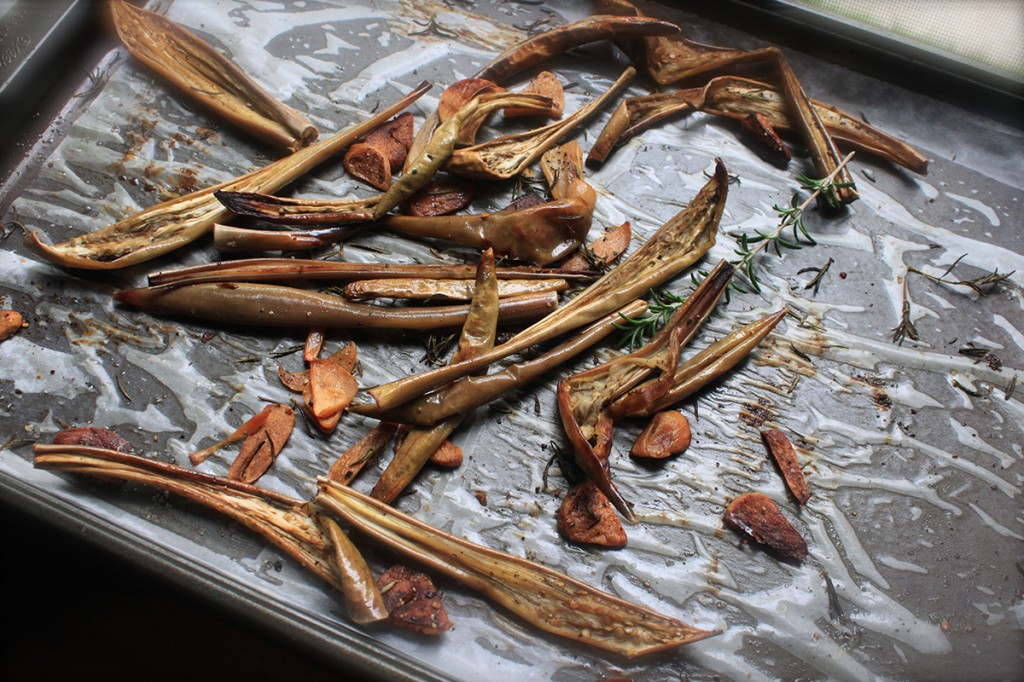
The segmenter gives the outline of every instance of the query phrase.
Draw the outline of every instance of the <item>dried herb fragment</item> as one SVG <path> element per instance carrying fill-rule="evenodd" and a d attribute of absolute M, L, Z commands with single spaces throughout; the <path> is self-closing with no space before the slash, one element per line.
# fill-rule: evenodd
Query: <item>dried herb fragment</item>
<path fill-rule="evenodd" d="M 767 546 L 785 558 L 801 562 L 806 558 L 808 551 L 807 544 L 803 538 L 790 523 L 771 499 L 760 493 L 746 493 L 733 500 L 726 509 L 725 518 L 730 525 L 748 535 L 756 541 Z"/>
<path fill-rule="evenodd" d="M 788 489 L 800 504 L 806 504 L 811 494 L 796 456 L 792 444 L 782 431 L 775 429 L 769 429 L 761 432 L 761 436 L 771 455 L 783 476 Z"/>

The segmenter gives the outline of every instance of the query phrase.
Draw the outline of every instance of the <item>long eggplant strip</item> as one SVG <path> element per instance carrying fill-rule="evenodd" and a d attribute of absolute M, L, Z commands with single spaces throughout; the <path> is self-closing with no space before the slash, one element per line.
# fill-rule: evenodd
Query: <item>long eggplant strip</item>
<path fill-rule="evenodd" d="M 435 129 L 430 139 L 408 165 L 408 169 L 383 193 L 367 199 L 335 201 L 329 200 L 294 199 L 274 196 L 263 192 L 218 191 L 219 200 L 236 213 L 278 223 L 309 225 L 334 225 L 340 222 L 346 223 L 376 221 L 408 199 L 431 180 L 452 156 L 460 131 L 466 126 L 498 109 L 510 106 L 541 110 L 551 105 L 547 97 L 506 92 L 477 96 Z"/>
<path fill-rule="evenodd" d="M 480 593 L 530 624 L 552 634 L 630 658 L 672 649 L 717 634 L 628 602 L 542 565 L 466 541 L 443 532 L 345 486 L 321 478 L 316 502 L 324 510 L 384 545 Z"/>
<path fill-rule="evenodd" d="M 574 128 L 594 114 L 632 80 L 637 70 L 629 66 L 606 91 L 570 115 L 545 126 L 520 133 L 501 137 L 476 145 L 455 150 L 445 165 L 445 170 L 464 177 L 483 179 L 508 179 L 518 175 Z"/>
<path fill-rule="evenodd" d="M 578 248 L 584 241 L 591 227 L 597 192 L 582 177 L 582 153 L 577 142 L 570 142 L 542 154 L 541 168 L 550 185 L 553 200 L 529 207 L 474 215 L 417 217 L 413 216 L 389 216 L 384 222 L 385 227 L 409 236 L 442 239 L 464 245 L 495 249 L 495 254 L 544 265 L 560 260 Z"/>
<path fill-rule="evenodd" d="M 369 392 L 381 410 L 386 411 L 514 353 L 588 324 L 619 308 L 680 273 L 699 259 L 715 242 L 728 191 L 728 173 L 723 163 L 718 159 L 714 175 L 682 211 L 668 221 L 643 245 L 616 267 L 552 314 L 524 330 L 505 343 L 473 360 L 449 365 L 404 378 L 373 388 Z"/>
<path fill-rule="evenodd" d="M 133 6 L 122 0 L 113 0 L 110 5 L 116 31 L 131 54 L 194 100 L 232 123 L 270 143 L 294 151 L 311 143 L 318 135 L 316 128 L 304 115 L 280 102 L 268 93 L 229 59 L 180 25 L 160 15 Z"/>
<path fill-rule="evenodd" d="M 227 324 L 274 327 L 364 328 L 406 330 L 428 330 L 457 327 L 463 323 L 469 308 L 465 305 L 401 307 L 387 307 L 371 304 L 358 304 L 341 297 L 303 289 L 256 283 L 214 283 L 188 285 L 172 288 L 158 287 L 116 291 L 114 299 L 154 313 L 182 315 Z M 498 306 L 502 323 L 542 317 L 558 307 L 558 295 L 552 292 L 514 297 L 502 300 Z"/>
<path fill-rule="evenodd" d="M 35 468 L 92 476 L 106 480 L 127 481 L 148 485 L 183 497 L 226 515 L 264 538 L 304 567 L 342 592 L 347 604 L 371 603 L 375 600 L 363 580 L 352 580 L 353 575 L 369 575 L 369 570 L 358 551 L 350 544 L 343 547 L 335 546 L 318 523 L 318 515 L 313 505 L 266 489 L 162 462 L 107 449 L 82 446 L 37 444 L 33 447 Z M 358 622 L 372 622 L 380 618 L 358 609 L 350 615 Z M 358 567 L 355 571 L 339 569 L 335 551 L 344 551 L 347 566 Z"/>
<path fill-rule="evenodd" d="M 343 282 L 376 278 L 453 279 L 474 280 L 477 265 L 465 264 L 413 265 L 409 264 L 361 263 L 290 258 L 253 258 L 218 262 L 184 267 L 153 273 L 147 279 L 151 286 L 241 281 L 257 282 L 265 281 L 300 280 Z M 564 279 L 574 281 L 593 279 L 593 274 L 566 273 L 556 268 L 540 268 L 529 266 L 496 267 L 498 279 Z"/>
<path fill-rule="evenodd" d="M 672 406 L 692 395 L 732 369 L 748 355 L 789 312 L 786 308 L 741 328 L 701 351 L 686 361 L 679 364 L 674 373 L 672 387 L 660 398 L 652 403 L 630 411 L 623 410 L 623 416 L 638 417 L 647 417 Z"/>
<path fill-rule="evenodd" d="M 297 230 L 271 230 L 244 228 L 216 223 L 213 227 L 213 242 L 219 254 L 261 251 L 308 251 L 335 244 L 353 234 L 357 228 L 351 225 L 315 229 Z"/>
<path fill-rule="evenodd" d="M 374 220 L 374 211 L 380 200 L 380 195 L 362 199 L 340 200 L 318 200 L 281 197 L 256 192 L 218 191 L 216 195 L 218 200 L 233 213 L 241 216 L 256 217 L 273 223 L 317 226 L 322 225 L 337 225 L 350 223 L 367 222 Z"/>
<path fill-rule="evenodd" d="M 785 100 L 776 87 L 766 83 L 735 76 L 719 76 L 702 87 L 624 99 L 588 153 L 587 165 L 602 164 L 612 150 L 654 124 L 674 114 L 695 110 L 741 120 L 752 114 L 760 114 L 766 117 L 773 128 L 780 132 L 793 132 L 793 125 Z M 910 146 L 838 108 L 812 99 L 811 104 L 831 136 L 839 145 L 873 154 L 920 174 L 927 174 L 928 159 Z"/>
<path fill-rule="evenodd" d="M 524 386 L 590 348 L 616 330 L 622 316 L 634 317 L 646 312 L 646 302 L 637 300 L 590 325 L 561 344 L 531 360 L 513 364 L 499 371 L 477 376 L 468 376 L 457 380 L 439 390 L 407 403 L 385 414 L 381 414 L 374 403 L 352 404 L 349 411 L 377 417 L 390 419 L 419 426 L 430 426 L 455 414 L 464 413 L 498 399 Z"/>
<path fill-rule="evenodd" d="M 669 22 L 643 17 L 628 17 L 608 15 L 593 15 L 577 22 L 555 28 L 532 37 L 508 49 L 474 75 L 474 77 L 501 83 L 518 73 L 544 61 L 553 56 L 582 45 L 603 40 L 618 40 L 637 36 L 666 35 L 678 33 L 679 27 Z"/>
<path fill-rule="evenodd" d="M 630 506 L 611 480 L 610 459 L 614 419 L 619 416 L 613 408 L 614 403 L 621 400 L 627 408 L 655 400 L 669 389 L 679 358 L 680 349 L 692 338 L 713 310 L 724 293 L 735 269 L 725 261 L 721 261 L 699 287 L 671 317 L 664 327 L 642 348 L 561 380 L 557 387 L 558 404 L 561 420 L 572 447 L 576 464 L 628 521 L 635 522 L 635 516 Z M 656 379 L 648 379 L 654 373 Z"/>
<path fill-rule="evenodd" d="M 371 497 L 390 504 L 414 479 L 436 450 L 463 421 L 467 413 L 456 413 L 428 428 L 412 428 L 395 451 L 395 455 L 371 491 Z M 471 359 L 493 348 L 497 334 L 498 288 L 493 251 L 489 249 L 482 254 L 475 283 L 475 292 L 460 336 L 458 348 L 451 359 L 452 363 Z"/>
<path fill-rule="evenodd" d="M 430 89 L 431 85 L 425 82 L 410 93 L 366 120 L 328 138 L 310 145 L 261 169 L 251 172 L 229 181 L 158 204 L 97 231 L 54 245 L 43 244 L 38 232 L 33 232 L 27 239 L 28 246 L 48 260 L 66 267 L 89 269 L 116 269 L 146 261 L 186 245 L 210 231 L 215 223 L 225 221 L 231 214 L 213 194 L 220 190 L 233 191 L 274 192 L 347 147 L 410 105 Z"/>
<path fill-rule="evenodd" d="M 390 298 L 406 300 L 437 301 L 469 301 L 473 296 L 476 287 L 472 281 L 461 279 L 422 279 L 403 278 L 399 279 L 383 279 L 361 280 L 347 284 L 343 290 L 346 297 L 353 300 L 364 300 L 380 298 Z M 530 280 L 526 279 L 498 280 L 498 297 L 502 298 L 533 293 L 548 292 L 560 292 L 568 289 L 568 282 L 563 279 Z"/>
<path fill-rule="evenodd" d="M 776 50 L 776 64 L 781 83 L 781 89 L 784 96 L 796 130 L 800 133 L 808 147 L 818 178 L 830 177 L 839 169 L 826 197 L 828 204 L 847 204 L 857 200 L 859 196 L 855 188 L 853 177 L 848 167 L 840 165 L 842 158 L 832 139 L 781 51 Z"/>

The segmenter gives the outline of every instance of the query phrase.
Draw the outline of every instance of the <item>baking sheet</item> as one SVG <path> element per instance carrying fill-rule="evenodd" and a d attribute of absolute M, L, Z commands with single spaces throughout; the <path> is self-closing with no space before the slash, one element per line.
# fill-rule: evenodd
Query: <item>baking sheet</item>
<path fill-rule="evenodd" d="M 4 488 L 130 547 L 213 595 L 311 639 L 337 659 L 375 667 L 397 678 L 510 678 L 582 680 L 625 674 L 635 680 L 712 679 L 1015 678 L 1022 672 L 1022 391 L 1007 391 L 1024 364 L 1021 132 L 793 51 L 786 52 L 809 95 L 857 113 L 923 151 L 933 162 L 924 178 L 859 155 L 853 164 L 862 199 L 840 216 L 806 218 L 819 245 L 758 259 L 763 296 L 737 294 L 713 317 L 695 349 L 783 304 L 796 312 L 741 369 L 684 407 L 695 429 L 688 453 L 654 470 L 625 456 L 639 424 L 618 429 L 612 474 L 640 515 L 626 549 L 612 552 L 566 546 L 553 525 L 562 482 L 543 478 L 552 449 L 564 444 L 554 401 L 554 377 L 474 413 L 455 437 L 468 459 L 456 472 L 430 471 L 397 506 L 419 518 L 480 543 L 545 563 L 641 604 L 724 634 L 664 656 L 628 662 L 540 634 L 456 585 L 442 584 L 456 628 L 435 641 L 386 630 L 363 631 L 347 623 L 337 595 L 247 531 L 189 503 L 141 489 L 114 489 L 31 469 L 30 448 L 15 443 L 0 452 Z M 269 400 L 291 399 L 275 377 L 278 364 L 298 370 L 298 358 L 270 355 L 300 342 L 305 332 L 239 330 L 161 319 L 111 303 L 111 288 L 141 285 L 150 270 L 217 259 L 208 241 L 136 268 L 105 274 L 69 273 L 40 262 L 22 247 L 16 222 L 58 241 L 99 228 L 170 195 L 228 179 L 270 161 L 270 151 L 203 117 L 130 60 L 111 55 L 103 88 L 82 83 L 88 106 L 5 216 L 0 305 L 24 311 L 30 327 L 0 346 L 0 437 L 46 441 L 66 423 L 114 427 L 155 457 L 185 465 L 190 451 L 225 435 Z M 327 136 L 428 78 L 439 85 L 411 109 L 419 121 L 433 109 L 442 85 L 469 75 L 527 32 L 579 18 L 587 8 L 569 4 L 179 2 L 166 13 L 219 46 L 275 94 L 310 116 Z M 775 204 L 787 204 L 808 161 L 800 156 L 782 172 L 748 149 L 733 123 L 693 114 L 634 138 L 588 179 L 599 191 L 595 223 L 602 228 L 630 219 L 640 238 L 649 235 L 695 194 L 718 156 L 735 176 L 718 242 L 704 263 L 732 257 L 737 234 L 776 226 Z M 748 490 L 770 494 L 808 539 L 812 556 L 802 567 L 781 563 L 722 526 L 723 504 Z M 316 479 L 371 423 L 350 415 L 329 441 L 300 428 L 261 485 L 298 497 L 312 496 Z M 608 45 L 581 49 L 550 64 L 566 84 L 569 111 L 607 87 L 625 64 Z M 366 388 L 424 368 L 421 339 L 357 335 Z M 777 424 L 796 439 L 814 496 L 803 511 L 794 507 L 758 442 L 761 424 Z M 920 340 L 893 345 L 907 264 L 939 275 L 962 255 L 955 272 L 965 278 L 1014 271 L 1007 284 L 984 296 L 912 276 L 908 294 Z M 382 235 L 362 235 L 343 247 L 346 261 L 460 261 L 465 254 Z M 756 39 L 678 10 L 654 8 L 705 43 L 757 47 Z M 366 195 L 332 163 L 292 186 L 302 196 Z M 816 295 L 804 287 L 828 257 L 835 261 Z M 576 135 L 586 152 L 611 108 Z M 509 192 L 503 187 L 474 204 L 474 211 L 500 206 Z M 995 362 L 958 354 L 968 344 L 991 349 Z M 212 457 L 201 469 L 224 474 L 231 451 Z M 356 487 L 370 487 L 379 468 L 364 473 Z M 685 275 L 670 286 L 682 294 L 691 287 Z M 375 567 L 391 559 L 368 546 Z M 648 92 L 638 79 L 629 94 Z"/>

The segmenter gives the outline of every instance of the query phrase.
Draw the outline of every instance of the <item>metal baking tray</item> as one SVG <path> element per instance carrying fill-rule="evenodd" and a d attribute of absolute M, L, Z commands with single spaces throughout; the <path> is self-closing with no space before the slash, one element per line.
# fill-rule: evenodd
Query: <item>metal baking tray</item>
<path fill-rule="evenodd" d="M 861 154 L 852 162 L 862 199 L 838 215 L 809 214 L 805 222 L 818 244 L 759 258 L 762 295 L 734 293 L 693 345 L 700 348 L 738 325 L 785 304 L 795 312 L 746 363 L 682 408 L 693 424 L 695 442 L 685 454 L 655 469 L 634 464 L 625 453 L 641 425 L 624 423 L 617 433 L 613 474 L 641 517 L 623 551 L 601 551 L 568 546 L 553 524 L 562 484 L 543 475 L 552 447 L 563 445 L 551 378 L 472 415 L 455 438 L 468 456 L 459 471 L 427 471 L 398 507 L 457 535 L 546 564 L 628 599 L 723 634 L 668 654 L 629 662 L 541 634 L 456 584 L 440 583 L 456 627 L 436 640 L 350 624 L 335 593 L 248 531 L 190 503 L 131 486 L 112 488 L 33 469 L 27 440 L 45 442 L 65 424 L 113 427 L 154 457 L 186 465 L 188 451 L 227 433 L 267 400 L 287 401 L 272 353 L 301 342 L 305 331 L 235 329 L 156 317 L 113 304 L 111 289 L 140 285 L 149 271 L 218 258 L 208 240 L 139 267 L 111 273 L 69 272 L 42 262 L 21 244 L 20 225 L 58 241 L 102 227 L 167 195 L 234 177 L 273 159 L 272 151 L 204 117 L 115 47 L 98 57 L 3 187 L 0 306 L 22 310 L 30 326 L 0 347 L 0 486 L 7 500 L 80 533 L 329 657 L 339 666 L 393 679 L 634 679 L 1014 679 L 1024 674 L 1021 648 L 1024 529 L 1021 494 L 1024 356 L 1024 197 L 1019 173 L 1024 144 L 1019 125 L 852 70 L 786 44 L 786 54 L 810 96 L 856 113 L 929 155 L 930 173 L 921 177 Z M 433 107 L 442 86 L 471 73 L 527 33 L 579 18 L 590 8 L 569 2 L 178 2 L 157 6 L 219 47 L 280 98 L 309 114 L 325 134 L 342 128 L 426 78 L 438 86 L 412 109 L 419 122 Z M 717 243 L 704 263 L 732 257 L 738 235 L 778 224 L 773 206 L 788 204 L 810 163 L 801 155 L 779 170 L 748 147 L 734 123 L 697 114 L 676 118 L 631 140 L 587 179 L 598 189 L 597 226 L 630 220 L 642 240 L 693 196 L 717 156 L 735 177 Z M 724 503 L 748 490 L 769 494 L 807 537 L 812 556 L 802 565 L 782 563 L 722 525 Z M 312 496 L 316 477 L 369 427 L 351 414 L 330 440 L 300 428 L 261 485 L 297 497 Z M 568 84 L 568 110 L 606 88 L 626 63 L 614 47 L 602 43 L 573 51 L 546 65 Z M 421 338 L 354 334 L 362 359 L 361 385 L 371 386 L 423 368 Z M 795 437 L 814 497 L 803 510 L 792 504 L 758 441 L 762 424 L 775 424 Z M 701 42 L 740 47 L 763 46 L 755 32 L 697 4 L 683 9 L 645 4 L 647 12 L 676 21 Z M 366 232 L 343 246 L 344 259 L 416 262 L 461 259 L 465 253 Z M 906 297 L 920 339 L 894 344 L 908 265 L 940 277 L 955 262 L 947 281 L 1014 272 L 988 294 L 911 275 Z M 361 194 L 338 164 L 327 164 L 290 189 L 302 197 Z M 609 108 L 574 133 L 586 152 L 610 114 Z M 501 206 L 507 186 L 487 195 L 473 210 Z M 201 469 L 224 474 L 230 454 L 211 458 Z M 816 292 L 807 285 L 830 257 L 834 261 Z M 368 545 L 369 560 L 379 569 L 393 558 Z M 628 94 L 645 94 L 651 86 L 641 77 Z M 691 287 L 685 275 L 669 286 L 682 294 Z M 958 352 L 970 347 L 987 349 L 984 359 Z"/>

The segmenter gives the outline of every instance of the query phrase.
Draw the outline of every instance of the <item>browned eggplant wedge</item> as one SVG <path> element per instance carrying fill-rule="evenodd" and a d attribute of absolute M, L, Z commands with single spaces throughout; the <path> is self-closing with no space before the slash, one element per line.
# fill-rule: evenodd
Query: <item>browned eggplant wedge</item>
<path fill-rule="evenodd" d="M 429 391 L 482 368 L 495 361 L 588 324 L 616 310 L 678 274 L 702 257 L 715 242 L 728 191 L 728 171 L 719 159 L 712 177 L 682 211 L 668 221 L 643 245 L 621 263 L 555 312 L 478 358 L 431 370 L 373 388 L 369 392 L 381 410 L 390 410 Z"/>
<path fill-rule="evenodd" d="M 380 622 L 388 616 L 369 568 L 358 551 L 328 517 L 325 530 L 312 504 L 248 484 L 109 449 L 75 445 L 37 445 L 33 447 L 35 468 L 85 475 L 111 481 L 128 481 L 148 485 L 183 497 L 226 515 L 266 539 L 305 568 L 342 591 L 352 619 L 359 623 Z"/>
<path fill-rule="evenodd" d="M 552 634 L 630 658 L 674 649 L 716 634 L 628 602 L 542 565 L 457 538 L 402 513 L 355 490 L 321 478 L 316 502 L 325 511 L 388 548 L 409 558 L 478 592 L 532 625 Z"/>
<path fill-rule="evenodd" d="M 232 213 L 219 202 L 215 195 L 216 191 L 273 192 L 291 182 L 346 148 L 358 139 L 410 105 L 430 89 L 429 83 L 423 83 L 407 95 L 368 119 L 329 138 L 310 145 L 265 167 L 220 184 L 166 201 L 123 219 L 107 227 L 55 245 L 44 244 L 38 232 L 30 233 L 27 242 L 30 247 L 49 261 L 66 267 L 99 270 L 117 269 L 143 262 L 187 245 L 210 231 L 214 224 L 226 220 Z"/>
<path fill-rule="evenodd" d="M 546 152 L 541 158 L 541 168 L 550 186 L 553 200 L 529 207 L 468 216 L 436 216 L 432 217 L 390 216 L 383 223 L 390 229 L 409 236 L 442 239 L 464 245 L 493 249 L 497 255 L 541 265 L 546 265 L 561 259 L 577 249 L 583 242 L 590 229 L 597 193 L 582 177 L 582 153 L 577 142 L 571 142 Z"/>
<path fill-rule="evenodd" d="M 155 287 L 116 291 L 114 299 L 154 313 L 181 315 L 227 324 L 269 327 L 286 327 L 359 328 L 405 330 L 427 330 L 457 327 L 463 323 L 469 308 L 465 305 L 388 307 L 355 303 L 342 297 L 304 289 L 269 284 L 225 282 L 164 287 Z M 502 323 L 534 319 L 545 316 L 558 306 L 558 297 L 555 291 L 514 297 L 502 300 L 498 306 Z"/>
<path fill-rule="evenodd" d="M 160 15 L 134 6 L 123 0 L 111 0 L 110 6 L 115 28 L 119 37 L 131 54 L 186 95 L 227 121 L 274 145 L 294 151 L 309 144 L 317 138 L 317 129 L 304 115 L 280 102 L 268 93 L 229 59 L 182 26 Z"/>

